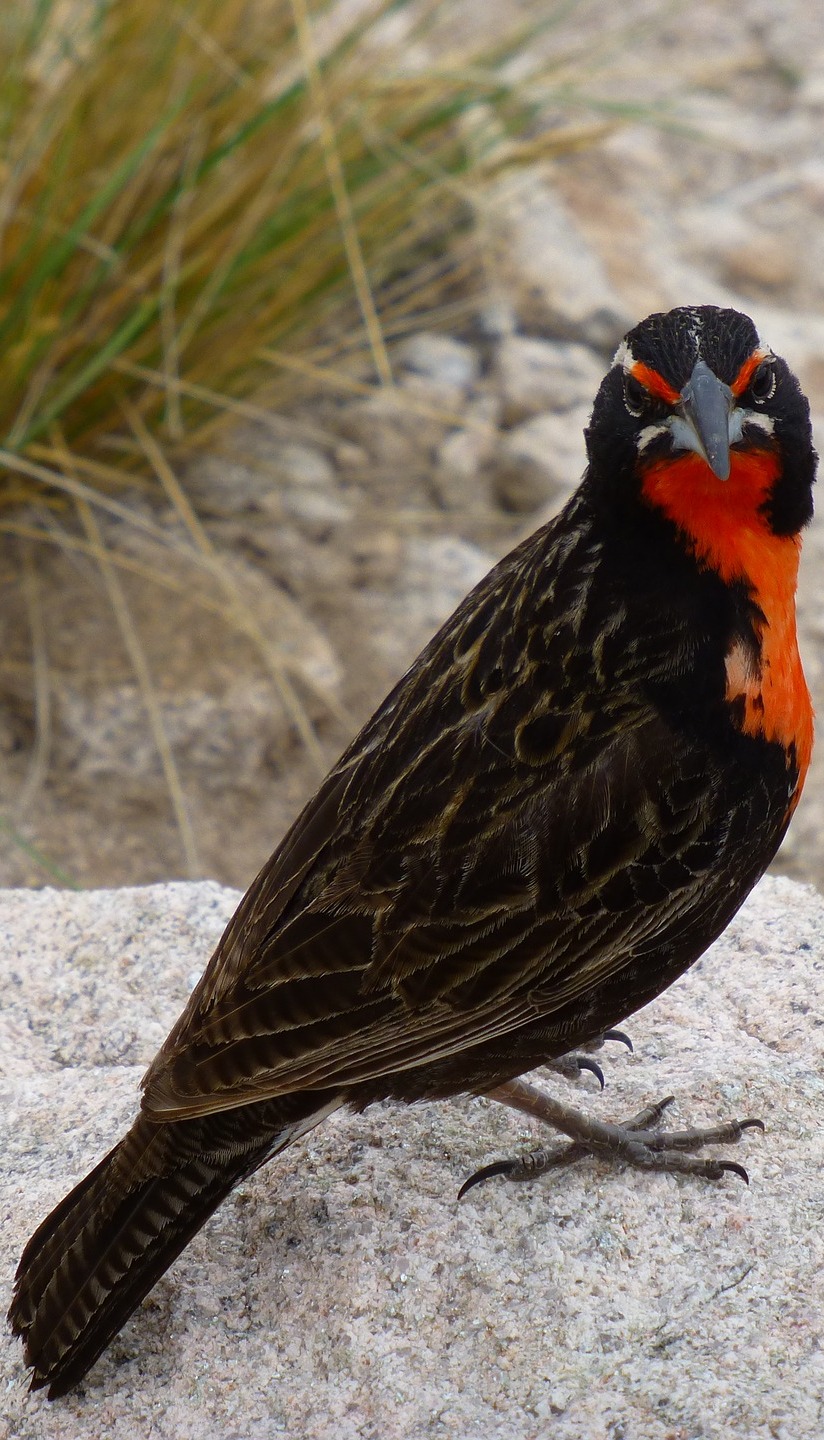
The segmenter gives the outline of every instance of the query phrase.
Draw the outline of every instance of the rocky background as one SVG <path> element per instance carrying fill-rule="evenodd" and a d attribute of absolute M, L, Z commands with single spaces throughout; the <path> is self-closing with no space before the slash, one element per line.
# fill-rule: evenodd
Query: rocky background
<path fill-rule="evenodd" d="M 174 597 L 136 577 L 121 577 L 150 663 L 197 843 L 188 872 L 244 887 L 337 754 L 452 607 L 498 556 L 560 506 L 585 465 L 582 434 L 595 391 L 621 332 L 651 310 L 710 301 L 745 308 L 800 375 L 818 417 L 824 414 L 824 33 L 816 3 L 698 0 L 688 8 L 636 0 L 621 7 L 580 0 L 546 31 L 545 51 L 581 57 L 581 86 L 601 105 L 603 139 L 553 163 L 519 168 L 479 195 L 475 259 L 485 278 L 472 303 L 458 295 L 443 330 L 410 334 L 393 346 L 394 387 L 377 389 L 367 364 L 265 423 L 230 431 L 181 478 L 261 633 L 279 647 L 294 692 L 318 739 L 309 751 L 252 643 L 198 605 L 203 576 L 164 555 L 184 593 Z M 34 718 L 31 611 L 15 571 L 4 587 L 0 634 L 0 810 L 80 885 L 140 883 L 188 874 L 166 785 L 137 684 L 93 561 L 59 550 L 38 568 L 38 605 L 49 664 L 48 703 Z M 807 536 L 801 595 L 801 628 L 807 670 L 820 710 L 824 710 L 822 571 L 824 532 L 818 522 Z M 822 884 L 822 749 L 778 866 Z M 0 883 L 43 884 L 43 868 L 0 833 Z M 101 518 L 108 540 L 140 563 L 157 560 L 157 547 L 133 524 Z M 128 500 L 137 521 L 143 512 L 174 537 L 181 521 L 136 494 Z M 454 5 L 452 23 L 494 23 L 495 7 Z"/>

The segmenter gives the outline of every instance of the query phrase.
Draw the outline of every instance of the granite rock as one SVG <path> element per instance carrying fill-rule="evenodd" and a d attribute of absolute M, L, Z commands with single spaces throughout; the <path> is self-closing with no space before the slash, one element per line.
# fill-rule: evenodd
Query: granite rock
<path fill-rule="evenodd" d="M 517 1116 L 483 1100 L 337 1116 L 235 1192 L 162 1280 L 76 1393 L 53 1404 L 27 1393 L 19 1343 L 3 1333 L 1 1440 L 184 1440 L 458 1437 L 463 1440 L 681 1440 L 696 1436 L 817 1440 L 824 1428 L 824 1155 L 824 903 L 811 889 L 767 878 L 707 956 L 663 996 L 628 1022 L 636 1053 L 602 1053 L 608 1089 L 552 1082 L 601 1116 L 621 1119 L 652 1097 L 675 1093 L 674 1125 L 759 1114 L 768 1127 L 726 1152 L 747 1165 L 750 1187 L 729 1176 L 719 1185 L 584 1162 L 528 1187 L 492 1182 L 456 1202 L 461 1180 L 486 1158 L 519 1150 L 535 1136 Z M 7 1296 L 20 1248 L 37 1221 L 119 1136 L 135 1110 L 140 1074 L 183 1002 L 238 898 L 212 883 L 103 892 L 0 891 L 0 1267 Z"/>

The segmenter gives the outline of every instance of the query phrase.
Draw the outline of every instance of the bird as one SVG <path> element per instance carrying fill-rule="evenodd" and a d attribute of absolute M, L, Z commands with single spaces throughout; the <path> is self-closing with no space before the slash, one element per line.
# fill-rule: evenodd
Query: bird
<path fill-rule="evenodd" d="M 143 1078 L 140 1108 L 131 1129 L 40 1225 L 22 1251 L 8 1319 L 23 1343 L 31 1384 L 55 1399 L 77 1385 L 141 1301 L 232 1188 L 339 1109 L 484 1094 L 543 1119 L 572 1140 L 569 1150 L 717 1180 L 739 1165 L 686 1152 L 710 1141 L 739 1138 L 750 1119 L 667 1139 L 661 1101 L 622 1127 L 608 1125 L 559 1102 L 522 1077 L 592 1044 L 672 984 L 722 932 L 774 857 L 800 797 L 813 746 L 813 715 L 796 639 L 795 596 L 802 532 L 811 517 L 816 463 L 807 402 L 792 371 L 738 310 L 699 304 L 650 315 L 627 333 L 602 381 L 585 434 L 588 463 L 581 482 L 560 512 L 502 559 L 456 608 L 331 770 L 241 901 L 185 1008 Z"/>

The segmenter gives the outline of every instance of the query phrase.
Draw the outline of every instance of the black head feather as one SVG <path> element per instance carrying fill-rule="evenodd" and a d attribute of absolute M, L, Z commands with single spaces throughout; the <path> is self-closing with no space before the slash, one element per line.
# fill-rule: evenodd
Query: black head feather
<path fill-rule="evenodd" d="M 638 362 L 656 372 L 677 395 L 682 392 L 700 358 L 724 385 L 731 386 L 750 356 L 764 351 L 776 382 L 766 400 L 750 388 L 738 397 L 738 405 L 754 417 L 750 423 L 745 418 L 739 448 L 777 448 L 781 455 L 781 471 L 765 508 L 771 528 L 778 534 L 795 534 L 812 518 L 812 494 L 817 458 L 813 445 L 808 403 L 786 361 L 772 354 L 749 317 L 733 309 L 697 305 L 654 314 L 628 332 L 598 392 L 586 436 L 589 464 L 586 485 L 606 510 L 620 513 L 637 501 L 641 468 L 647 462 L 672 452 L 671 437 L 665 432 L 648 440 L 648 427 L 677 412 L 677 405 L 653 400 L 640 415 L 628 402 L 625 389 L 629 367 Z M 764 429 L 765 420 L 771 423 L 771 432 Z"/>

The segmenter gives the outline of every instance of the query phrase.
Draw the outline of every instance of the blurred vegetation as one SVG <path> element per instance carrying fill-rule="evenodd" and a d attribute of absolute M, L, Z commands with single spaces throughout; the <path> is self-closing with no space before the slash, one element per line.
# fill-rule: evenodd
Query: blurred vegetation
<path fill-rule="evenodd" d="M 468 193 L 448 181 L 480 171 L 536 111 L 503 77 L 506 63 L 533 33 L 521 27 L 491 45 L 479 37 L 426 66 L 419 47 L 441 5 L 384 1 L 323 6 L 310 18 L 303 0 L 141 0 L 139 5 L 120 0 L 32 0 L 3 8 L 0 28 L 0 330 L 5 378 L 0 400 L 0 423 L 6 451 L 54 461 L 50 438 L 58 424 L 65 445 L 82 457 L 124 447 L 121 397 L 128 394 L 146 425 L 176 447 L 202 440 L 201 427 L 222 409 L 258 390 L 271 376 L 261 346 L 299 352 L 342 307 L 350 326 L 354 292 L 379 378 L 391 378 L 374 297 L 388 281 L 454 241 L 469 219 Z"/>
<path fill-rule="evenodd" d="M 191 869 L 197 869 L 184 801 L 153 683 L 120 579 L 125 568 L 174 590 L 174 574 L 111 548 L 96 516 L 111 512 L 167 547 L 177 545 L 211 582 L 211 604 L 255 642 L 283 703 L 310 749 L 314 739 L 284 658 L 266 641 L 207 537 L 177 478 L 178 462 L 211 439 L 216 424 L 234 416 L 261 416 L 354 351 L 369 355 L 376 384 L 392 384 L 387 336 L 430 321 L 454 294 L 471 290 L 473 262 L 467 245 L 479 183 L 497 168 L 580 144 L 600 128 L 561 108 L 546 74 L 522 78 L 530 43 L 560 9 L 544 5 L 533 25 L 528 6 L 501 11 L 493 38 L 444 21 L 450 9 L 436 0 L 345 0 L 308 7 L 303 0 L 28 0 L 0 8 L 0 338 L 4 381 L 0 394 L 0 528 L 22 545 L 33 642 L 36 726 L 49 729 L 48 648 L 39 617 L 31 544 L 70 547 L 95 565 L 141 689 Z M 157 486 L 183 522 L 173 541 L 127 503 L 136 483 Z M 43 752 L 32 764 L 42 780 Z"/>

